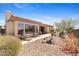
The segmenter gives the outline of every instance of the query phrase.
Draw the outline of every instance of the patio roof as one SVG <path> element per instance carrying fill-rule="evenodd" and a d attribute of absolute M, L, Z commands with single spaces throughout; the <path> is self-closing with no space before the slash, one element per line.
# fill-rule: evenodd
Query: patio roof
<path fill-rule="evenodd" d="M 32 20 L 19 17 L 11 15 L 10 19 L 7 21 L 17 21 L 30 23 L 34 24 L 38 24 L 42 26 L 49 26 L 54 27 L 52 25 L 44 24 L 40 22 Z"/>

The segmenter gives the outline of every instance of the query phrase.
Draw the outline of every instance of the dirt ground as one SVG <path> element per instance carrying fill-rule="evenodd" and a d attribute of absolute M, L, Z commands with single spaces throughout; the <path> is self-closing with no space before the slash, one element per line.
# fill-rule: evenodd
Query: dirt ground
<path fill-rule="evenodd" d="M 21 50 L 19 54 L 17 55 L 22 56 L 64 56 L 65 54 L 62 50 L 63 42 L 60 38 L 56 37 L 55 37 L 52 39 L 53 43 L 54 44 L 42 43 L 42 42 L 38 40 L 27 44 L 23 45 Z"/>

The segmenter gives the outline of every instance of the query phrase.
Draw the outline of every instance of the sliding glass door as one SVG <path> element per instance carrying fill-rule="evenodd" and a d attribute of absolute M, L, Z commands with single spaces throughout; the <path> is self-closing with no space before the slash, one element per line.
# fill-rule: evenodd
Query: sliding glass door
<path fill-rule="evenodd" d="M 18 34 L 24 34 L 24 24 L 22 23 L 18 23 Z"/>
<path fill-rule="evenodd" d="M 30 24 L 25 24 L 25 34 L 32 33 L 36 32 L 35 31 L 35 26 Z"/>
<path fill-rule="evenodd" d="M 39 29 L 38 27 L 40 26 L 30 24 L 24 23 L 18 23 L 18 34 L 27 35 L 27 34 L 32 35 L 34 35 L 38 33 Z"/>

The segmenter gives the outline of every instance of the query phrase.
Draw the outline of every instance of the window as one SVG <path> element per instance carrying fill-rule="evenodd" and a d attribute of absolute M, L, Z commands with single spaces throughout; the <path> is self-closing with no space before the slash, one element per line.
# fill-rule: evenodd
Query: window
<path fill-rule="evenodd" d="M 35 26 L 30 24 L 25 24 L 25 33 L 34 33 L 35 29 Z"/>
<path fill-rule="evenodd" d="M 29 24 L 18 23 L 18 34 L 24 34 L 35 33 L 35 25 Z M 36 33 L 38 33 L 38 27 L 36 25 Z"/>
<path fill-rule="evenodd" d="M 18 23 L 18 34 L 23 34 L 24 30 L 24 24 L 22 23 Z"/>

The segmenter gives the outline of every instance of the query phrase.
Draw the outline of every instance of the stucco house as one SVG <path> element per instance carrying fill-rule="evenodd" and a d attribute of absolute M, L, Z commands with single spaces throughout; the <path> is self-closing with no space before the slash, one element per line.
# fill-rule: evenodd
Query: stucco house
<path fill-rule="evenodd" d="M 12 15 L 10 11 L 7 11 L 5 14 L 5 23 L 6 27 L 5 25 L 6 29 L 5 27 L 6 31 L 6 34 L 11 35 L 19 36 L 17 35 L 21 33 L 25 35 L 28 34 L 41 34 L 39 33 L 44 34 L 49 33 L 49 32 L 53 27 L 53 26 L 41 23 L 41 22 L 36 21 L 32 20 L 19 17 Z"/>

